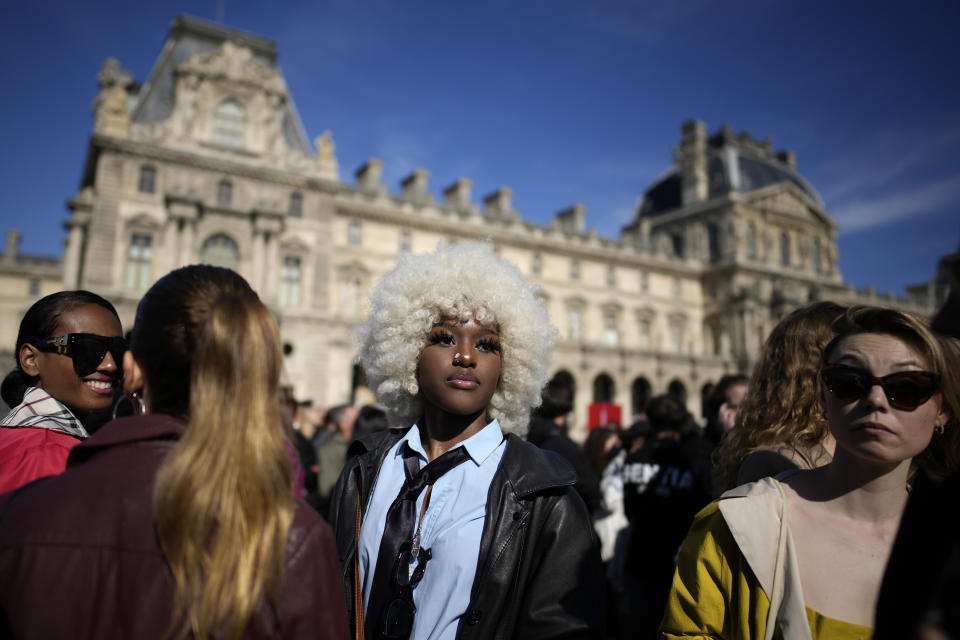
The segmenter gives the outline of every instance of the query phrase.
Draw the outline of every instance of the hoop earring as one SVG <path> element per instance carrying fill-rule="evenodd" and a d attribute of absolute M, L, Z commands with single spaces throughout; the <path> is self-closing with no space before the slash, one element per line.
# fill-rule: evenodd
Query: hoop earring
<path fill-rule="evenodd" d="M 943 435 L 945 431 L 945 426 L 941 424 L 942 425 L 936 425 L 934 429 L 934 433 L 939 436 Z"/>
<path fill-rule="evenodd" d="M 139 392 L 135 392 L 130 395 L 120 395 L 115 402 L 111 414 L 111 419 L 115 420 L 119 417 L 126 417 L 132 415 L 143 416 L 146 412 L 146 407 L 140 396 Z M 121 411 L 120 408 L 124 401 L 130 403 L 130 411 Z"/>

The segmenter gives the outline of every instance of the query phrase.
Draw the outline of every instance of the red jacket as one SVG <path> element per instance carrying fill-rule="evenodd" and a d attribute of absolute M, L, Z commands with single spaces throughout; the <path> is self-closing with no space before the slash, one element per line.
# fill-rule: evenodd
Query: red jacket
<path fill-rule="evenodd" d="M 58 638 L 95 639 L 124 638 L 161 639 L 169 627 L 174 586 L 155 536 L 151 497 L 155 473 L 185 426 L 169 416 L 155 415 L 114 420 L 72 450 L 66 471 L 16 494 L 0 497 L 0 636 L 24 639 Z M 288 539 L 285 571 L 275 607 L 263 603 L 255 614 L 246 638 L 346 638 L 348 634 L 339 565 L 330 528 L 317 514 L 299 502 Z"/>
<path fill-rule="evenodd" d="M 71 449 L 80 442 L 78 438 L 42 427 L 0 427 L 0 493 L 5 493 L 42 477 L 60 473 L 65 469 L 68 456 Z"/>

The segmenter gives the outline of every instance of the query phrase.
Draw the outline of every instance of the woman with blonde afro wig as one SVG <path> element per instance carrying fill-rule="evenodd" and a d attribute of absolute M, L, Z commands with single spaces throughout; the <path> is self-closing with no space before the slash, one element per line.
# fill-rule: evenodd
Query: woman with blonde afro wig
<path fill-rule="evenodd" d="M 523 436 L 526 432 L 530 410 L 540 404 L 540 392 L 547 380 L 549 359 L 557 334 L 538 295 L 538 287 L 529 283 L 517 268 L 496 256 L 487 245 L 441 246 L 435 253 L 403 256 L 394 270 L 384 276 L 371 294 L 371 315 L 357 330 L 361 348 L 359 360 L 379 402 L 387 408 L 391 424 L 409 425 L 419 416 L 417 367 L 424 338 L 441 318 L 453 318 L 464 321 L 474 316 L 480 323 L 494 323 L 498 326 L 503 359 L 499 385 L 489 404 L 488 414 L 497 419 L 502 429 Z"/>
<path fill-rule="evenodd" d="M 373 288 L 370 317 L 359 326 L 360 358 L 368 382 L 398 428 L 372 434 L 352 444 L 346 464 L 331 498 L 330 521 L 336 533 L 348 613 L 355 637 L 452 639 L 456 638 L 603 637 L 603 577 L 598 544 L 587 509 L 573 487 L 577 476 L 564 460 L 523 440 L 531 408 L 538 404 L 556 334 L 534 286 L 513 266 L 497 256 L 487 244 L 441 246 L 431 254 L 406 256 Z"/>

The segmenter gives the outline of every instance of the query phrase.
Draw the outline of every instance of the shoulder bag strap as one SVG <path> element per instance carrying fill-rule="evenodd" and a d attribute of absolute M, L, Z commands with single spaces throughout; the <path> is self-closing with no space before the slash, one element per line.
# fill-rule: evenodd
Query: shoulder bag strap
<path fill-rule="evenodd" d="M 364 640 L 365 636 L 364 623 L 363 602 L 359 574 L 359 539 L 361 524 L 360 490 L 356 492 L 356 502 L 354 564 L 354 608 L 355 640 Z"/>

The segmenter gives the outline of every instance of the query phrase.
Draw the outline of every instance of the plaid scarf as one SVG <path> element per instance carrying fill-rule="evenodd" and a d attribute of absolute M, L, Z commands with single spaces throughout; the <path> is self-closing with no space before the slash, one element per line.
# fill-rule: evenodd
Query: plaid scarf
<path fill-rule="evenodd" d="M 41 389 L 34 387 L 28 387 L 22 402 L 14 408 L 0 421 L 0 425 L 7 427 L 28 427 L 43 428 L 63 433 L 81 439 L 86 439 L 89 435 L 80 422 L 67 407 Z"/>

